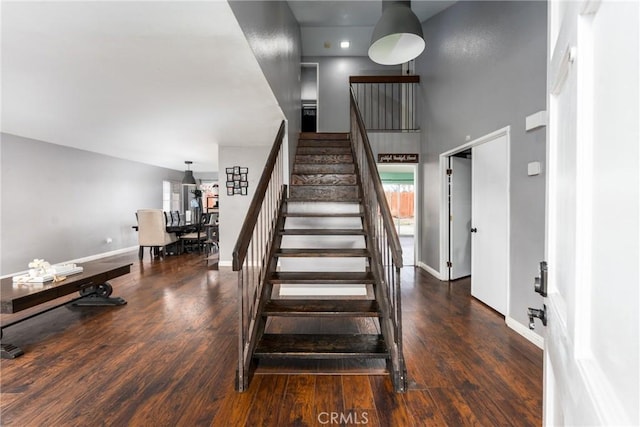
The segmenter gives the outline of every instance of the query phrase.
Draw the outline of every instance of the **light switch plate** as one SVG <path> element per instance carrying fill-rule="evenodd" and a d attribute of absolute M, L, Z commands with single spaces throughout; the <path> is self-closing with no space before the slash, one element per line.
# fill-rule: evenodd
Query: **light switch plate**
<path fill-rule="evenodd" d="M 531 176 L 539 175 L 541 172 L 541 163 L 539 162 L 532 162 L 528 163 L 528 175 Z"/>

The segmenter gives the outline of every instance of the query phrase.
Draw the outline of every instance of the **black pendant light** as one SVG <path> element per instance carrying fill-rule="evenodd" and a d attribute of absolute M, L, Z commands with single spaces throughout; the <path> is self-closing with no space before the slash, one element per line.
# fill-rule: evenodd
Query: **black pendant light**
<path fill-rule="evenodd" d="M 185 161 L 186 167 L 185 173 L 184 177 L 182 181 L 182 185 L 196 185 L 196 181 L 193 175 L 193 170 L 192 172 L 189 168 L 192 163 L 192 161 Z"/>
<path fill-rule="evenodd" d="M 379 64 L 386 65 L 395 65 L 402 64 L 414 59 L 421 54 L 425 47 L 425 42 L 423 38 L 422 26 L 419 20 L 412 10 L 410 1 L 392 1 L 382 0 L 382 15 L 375 27 L 372 35 L 371 42 L 368 52 L 370 59 Z"/>

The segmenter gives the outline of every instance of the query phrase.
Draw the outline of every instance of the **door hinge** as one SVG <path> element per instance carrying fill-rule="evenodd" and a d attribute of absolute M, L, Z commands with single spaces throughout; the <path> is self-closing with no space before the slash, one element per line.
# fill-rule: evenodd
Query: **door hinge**
<path fill-rule="evenodd" d="M 452 267 L 452 262 L 448 261 L 447 262 L 447 267 L 450 268 Z"/>
<path fill-rule="evenodd" d="M 446 170 L 446 174 L 448 175 L 452 175 L 452 168 L 451 170 L 450 168 Z"/>

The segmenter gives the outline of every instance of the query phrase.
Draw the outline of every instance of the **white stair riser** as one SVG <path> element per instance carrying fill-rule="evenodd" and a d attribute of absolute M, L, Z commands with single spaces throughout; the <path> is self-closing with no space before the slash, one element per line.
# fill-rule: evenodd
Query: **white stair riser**
<path fill-rule="evenodd" d="M 307 297 L 312 296 L 367 296 L 367 290 L 366 285 L 326 285 L 304 284 L 281 284 L 280 289 L 279 296 L 303 296 Z"/>
<path fill-rule="evenodd" d="M 349 248 L 362 249 L 366 248 L 365 240 L 364 236 L 335 236 L 315 235 L 311 236 L 303 235 L 286 235 L 282 237 L 281 248 L 291 248 L 310 249 L 308 248 L 331 249 L 338 249 Z"/>
<path fill-rule="evenodd" d="M 306 257 L 302 258 L 286 257 L 281 257 L 279 263 L 280 267 L 280 271 L 313 272 L 361 272 L 366 271 L 367 265 L 367 258 L 321 257 Z"/>
<path fill-rule="evenodd" d="M 345 217 L 287 217 L 285 223 L 285 229 L 355 229 L 359 230 L 362 229 L 362 222 L 361 218 Z"/>
<path fill-rule="evenodd" d="M 331 214 L 340 213 L 360 213 L 360 205 L 357 203 L 346 203 L 324 202 L 289 202 L 287 206 L 287 211 L 290 213 L 333 213 Z"/>

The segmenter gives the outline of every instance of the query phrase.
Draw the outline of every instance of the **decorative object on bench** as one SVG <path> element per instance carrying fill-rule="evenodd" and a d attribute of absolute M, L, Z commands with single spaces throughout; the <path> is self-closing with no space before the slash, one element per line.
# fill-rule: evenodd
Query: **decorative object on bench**
<path fill-rule="evenodd" d="M 27 283 L 44 283 L 52 281 L 56 282 L 63 280 L 70 275 L 81 273 L 83 268 L 71 263 L 51 265 L 43 259 L 35 259 L 28 264 L 29 269 L 28 273 L 12 277 L 13 284 Z"/>
<path fill-rule="evenodd" d="M 164 217 L 164 212 L 160 209 L 141 209 L 137 211 L 138 221 L 139 259 L 143 259 L 143 251 L 144 247 L 150 247 L 162 256 L 165 249 L 168 245 L 175 244 L 178 240 L 175 234 L 167 232 Z"/>
<path fill-rule="evenodd" d="M 115 306 L 127 304 L 124 299 L 117 297 L 110 297 L 113 289 L 108 280 L 130 273 L 130 264 L 114 263 L 95 261 L 76 266 L 80 271 L 60 281 L 50 280 L 46 282 L 26 282 L 14 281 L 14 278 L 5 278 L 0 281 L 0 313 L 16 313 L 79 291 L 78 297 L 50 307 L 20 319 L 11 322 L 0 327 L 0 340 L 4 329 L 67 304 L 71 304 L 75 306 Z M 16 358 L 24 353 L 21 349 L 12 344 L 2 343 L 0 347 L 0 358 Z M 46 271 L 57 266 L 50 266 L 43 260 L 35 260 L 29 266 L 35 270 L 33 277 L 41 278 L 46 277 Z M 41 276 L 43 268 L 45 276 Z M 68 266 L 73 264 L 59 264 Z"/>

